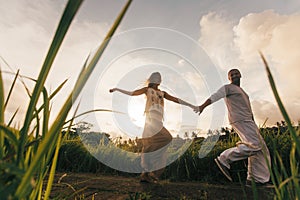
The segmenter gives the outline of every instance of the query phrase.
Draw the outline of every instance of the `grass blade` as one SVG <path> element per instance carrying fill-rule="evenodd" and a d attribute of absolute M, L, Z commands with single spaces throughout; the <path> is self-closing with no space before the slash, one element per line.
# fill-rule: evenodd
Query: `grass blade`
<path fill-rule="evenodd" d="M 49 100 L 47 90 L 44 89 L 43 92 L 44 101 L 43 108 L 43 119 L 42 132 L 42 136 L 45 136 L 48 131 L 48 127 L 50 114 L 49 105 Z"/>
<path fill-rule="evenodd" d="M 50 94 L 49 99 L 52 99 L 62 88 L 67 81 L 67 79 L 61 83 L 57 88 L 58 89 L 54 89 L 56 90 Z"/>
<path fill-rule="evenodd" d="M 298 148 L 297 149 L 298 156 L 300 157 L 300 142 L 296 132 L 292 125 L 291 121 L 287 113 L 281 100 L 276 87 L 275 82 L 271 73 L 270 69 L 266 60 L 262 53 L 260 53 L 262 60 L 263 60 L 269 81 L 271 87 L 275 98 L 279 108 L 288 126 L 288 128 L 293 139 L 295 143 Z"/>
<path fill-rule="evenodd" d="M 99 111 L 102 112 L 113 112 L 122 114 L 126 114 L 126 113 L 115 111 L 107 109 L 92 109 L 94 110 L 90 110 L 82 113 L 76 116 L 74 116 L 69 120 L 64 123 L 67 124 L 74 120 L 74 119 L 90 113 L 99 112 Z"/>
<path fill-rule="evenodd" d="M 4 109 L 5 109 L 9 101 L 11 95 L 14 87 L 19 74 L 19 69 L 16 74 L 12 84 L 10 88 L 9 92 L 4 105 Z"/>
<path fill-rule="evenodd" d="M 76 100 L 79 94 L 96 65 L 109 41 L 122 19 L 125 13 L 131 2 L 132 1 L 128 1 L 128 2 L 116 20 L 101 46 L 98 49 L 95 55 L 92 60 L 87 67 L 80 76 L 72 92 L 67 99 L 54 122 L 50 128 L 47 134 L 40 144 L 37 152 L 23 178 L 20 183 L 16 192 L 16 197 L 20 198 L 27 195 L 30 190 L 30 181 L 34 175 L 37 169 L 38 164 L 43 155 L 48 152 L 52 145 L 52 144 L 56 142 L 59 134 L 63 126 L 69 112 L 72 106 L 73 101 Z M 26 119 L 28 116 L 30 120 L 32 116 L 31 112 L 32 112 L 37 100 L 31 100 L 34 102 L 31 102 L 27 112 Z M 25 121 L 23 129 L 23 135 L 26 134 L 29 127 L 30 121 Z M 37 93 L 39 93 L 41 86 L 37 86 L 34 91 L 32 99 L 37 99 Z M 42 76 L 42 78 L 39 78 L 37 84 L 39 85 L 45 80 L 41 79 L 46 77 Z M 76 1 L 72 0 L 74 1 L 69 1 L 68 5 L 71 4 Z M 49 69 L 44 69 L 47 71 Z"/>
<path fill-rule="evenodd" d="M 44 199 L 47 200 L 49 198 L 52 187 L 52 185 L 54 178 L 56 168 L 57 164 L 58 157 L 62 139 L 62 134 L 60 134 L 58 138 L 56 149 L 54 155 L 53 162 L 50 171 L 50 173 L 47 186 L 45 193 L 45 195 Z M 70 122 L 66 135 L 70 133 L 69 132 L 71 128 L 73 121 L 76 118 L 74 117 L 78 110 L 79 106 L 80 105 L 78 105 L 75 111 L 71 121 Z"/>
<path fill-rule="evenodd" d="M 21 82 L 23 85 L 26 91 L 28 96 L 31 97 L 30 91 L 26 85 L 23 79 L 23 78 L 27 79 L 36 83 L 38 81 L 34 79 L 26 76 L 20 75 L 19 73 L 15 73 L 4 71 L 4 73 L 11 75 L 15 75 L 15 77 L 19 77 Z M 49 99 L 49 103 L 50 101 L 50 100 L 54 98 L 56 94 L 60 91 L 67 81 L 67 79 L 63 81 L 54 91 L 54 92 L 51 93 L 48 99 Z M 36 113 L 40 113 L 43 109 L 44 108 L 44 104 L 43 104 L 37 109 Z M 36 116 L 32 116 L 32 119 L 29 121 L 32 121 L 35 117 Z M 46 90 L 45 86 L 44 88 L 43 86 L 43 91 Z M 13 119 L 9 120 L 12 121 L 12 120 Z M 8 100 L 7 101 L 8 103 Z"/>
<path fill-rule="evenodd" d="M 0 124 L 0 131 L 3 131 L 4 137 L 7 137 L 14 146 L 17 147 L 18 143 L 18 137 L 17 139 L 16 135 L 19 135 L 15 133 L 16 130 Z"/>
<path fill-rule="evenodd" d="M 12 123 L 15 117 L 19 110 L 19 107 L 14 113 L 10 120 L 9 121 L 7 125 L 7 126 L 11 126 Z"/>
<path fill-rule="evenodd" d="M 1 69 L 0 67 L 0 124 L 4 124 L 4 115 L 5 111 L 4 100 L 4 88 Z M 0 130 L 0 161 L 3 158 L 4 154 L 4 134 L 2 130 Z"/>
<path fill-rule="evenodd" d="M 77 12 L 83 0 L 69 0 L 65 9 L 62 17 L 60 21 L 53 40 L 46 57 L 38 77 L 37 82 L 34 88 L 30 102 L 27 110 L 25 119 L 23 127 L 21 131 L 22 131 L 19 147 L 18 156 L 18 165 L 22 159 L 23 151 L 25 142 L 27 135 L 28 130 L 30 125 L 33 113 L 39 97 L 53 62 L 65 36 L 75 15 Z"/>
<path fill-rule="evenodd" d="M 278 93 L 274 80 L 267 62 L 265 58 L 261 52 L 260 51 L 260 55 L 262 59 L 266 69 L 270 85 L 277 103 L 280 110 L 284 118 L 288 128 L 290 134 L 292 139 L 292 147 L 290 153 L 290 166 L 291 170 L 292 184 L 290 184 L 290 178 L 285 177 L 285 180 L 276 180 L 279 182 L 279 186 L 283 187 L 283 185 L 287 184 L 287 186 L 282 189 L 281 190 L 281 196 L 277 194 L 278 199 L 279 198 L 286 198 L 286 195 L 288 195 L 290 199 L 299 199 L 300 197 L 300 192 L 299 181 L 297 177 L 299 174 L 298 164 L 296 161 L 296 153 L 298 158 L 300 157 L 300 139 L 297 134 L 297 133 L 292 124 L 287 112 L 286 111 Z M 285 171 L 284 167 L 283 165 L 282 167 L 284 171 Z M 285 172 L 285 176 L 286 176 L 286 172 Z"/>
<path fill-rule="evenodd" d="M 57 162 L 59 153 L 59 151 L 61 144 L 62 138 L 61 134 L 60 134 L 57 141 L 56 149 L 54 154 L 53 159 L 52 165 L 50 170 L 48 182 L 44 198 L 45 200 L 49 199 L 50 193 L 51 191 L 54 178 L 56 166 L 57 166 Z"/>

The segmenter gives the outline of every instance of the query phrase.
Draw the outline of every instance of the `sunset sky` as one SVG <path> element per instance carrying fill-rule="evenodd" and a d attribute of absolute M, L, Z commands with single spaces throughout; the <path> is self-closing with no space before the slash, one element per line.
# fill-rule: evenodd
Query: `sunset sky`
<path fill-rule="evenodd" d="M 230 68 L 239 68 L 242 74 L 241 85 L 250 97 L 256 123 L 261 126 L 268 117 L 267 126 L 282 120 L 267 79 L 266 73 L 258 52 L 262 51 L 268 61 L 275 79 L 279 92 L 292 120 L 296 123 L 300 120 L 300 89 L 299 85 L 300 69 L 300 0 L 256 0 L 250 1 L 228 0 L 134 0 L 128 10 L 122 22 L 98 64 L 80 98 L 80 112 L 99 108 L 115 110 L 126 114 L 102 112 L 91 114 L 77 119 L 93 123 L 94 129 L 104 131 L 112 134 L 132 137 L 141 136 L 145 100 L 144 96 L 130 97 L 117 93 L 112 94 L 107 91 L 114 86 L 129 90 L 133 90 L 145 86 L 145 81 L 153 71 L 159 71 L 162 75 L 161 89 L 198 106 L 223 84 L 228 83 L 227 72 Z M 0 64 L 1 70 L 7 72 L 15 72 L 20 68 L 20 74 L 36 79 L 67 1 L 57 0 L 0 0 L 0 55 L 9 65 L 1 59 Z M 71 90 L 85 60 L 100 44 L 126 1 L 96 0 L 84 1 L 71 26 L 50 72 L 46 86 L 51 92 L 66 79 L 69 79 L 62 91 L 53 99 L 52 118 L 55 117 L 62 104 Z M 227 119 L 227 112 L 223 100 L 208 108 L 199 117 L 191 109 L 166 101 L 165 125 L 174 136 L 187 130 L 202 129 L 200 130 L 214 129 L 229 125 Z M 28 97 L 20 81 L 15 89 L 6 113 L 7 121 L 18 107 L 20 109 L 14 125 L 20 126 L 28 105 Z M 6 95 L 13 77 L 4 72 L 5 87 Z M 32 88 L 33 84 L 25 79 L 27 86 Z"/>

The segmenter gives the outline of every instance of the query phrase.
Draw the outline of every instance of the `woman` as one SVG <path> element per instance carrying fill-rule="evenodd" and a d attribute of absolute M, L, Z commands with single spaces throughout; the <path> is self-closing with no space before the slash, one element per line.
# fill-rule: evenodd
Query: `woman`
<path fill-rule="evenodd" d="M 141 159 L 141 165 L 143 169 L 143 173 L 141 175 L 141 182 L 157 182 L 160 176 L 163 172 L 166 164 L 166 152 L 168 145 L 171 141 L 172 137 L 168 130 L 163 126 L 164 104 L 164 98 L 173 102 L 187 106 L 191 107 L 193 110 L 197 107 L 176 97 L 171 96 L 166 91 L 162 91 L 158 88 L 161 82 L 161 76 L 159 72 L 153 72 L 147 81 L 149 86 L 133 91 L 127 91 L 122 89 L 116 88 L 110 89 L 110 92 L 118 91 L 122 93 L 127 95 L 134 96 L 145 94 L 147 99 L 146 102 L 145 113 L 146 117 L 145 124 L 142 136 L 142 141 L 143 145 Z"/>

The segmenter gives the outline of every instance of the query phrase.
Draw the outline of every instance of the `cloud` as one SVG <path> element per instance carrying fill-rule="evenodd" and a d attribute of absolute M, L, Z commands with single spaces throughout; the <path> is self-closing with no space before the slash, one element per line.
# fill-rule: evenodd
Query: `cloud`
<path fill-rule="evenodd" d="M 239 48 L 241 53 L 240 55 L 241 59 L 246 61 L 249 63 L 251 59 L 255 61 L 255 50 L 262 50 L 266 57 L 273 73 L 280 94 L 285 104 L 287 109 L 294 121 L 299 120 L 299 114 L 295 114 L 295 109 L 299 113 L 300 109 L 299 108 L 300 90 L 297 83 L 299 80 L 300 70 L 299 66 L 300 60 L 300 51 L 299 53 L 300 45 L 300 29 L 298 25 L 300 22 L 300 14 L 298 13 L 290 15 L 280 15 L 271 10 L 260 13 L 250 14 L 242 18 L 239 23 L 235 28 L 236 38 L 235 43 Z"/>
<path fill-rule="evenodd" d="M 226 69 L 228 65 L 233 65 L 236 61 L 236 57 L 231 54 L 235 54 L 234 37 L 233 26 L 234 26 L 233 22 L 214 12 L 210 12 L 202 17 L 200 21 L 200 34 L 201 36 L 199 40 L 200 43 L 207 52 L 210 58 L 211 58 L 215 65 L 222 69 Z"/>
<path fill-rule="evenodd" d="M 204 91 L 202 90 L 207 90 L 205 83 L 205 80 L 203 80 L 203 76 L 202 78 L 199 74 L 191 72 L 187 72 L 183 74 L 183 75 L 185 79 L 189 84 L 192 88 L 193 89 L 197 89 L 197 91 L 201 90 Z"/>
<path fill-rule="evenodd" d="M 39 1 L 4 1 L 0 9 L 1 15 L 1 19 L 0 24 L 1 30 L 6 30 L 0 32 L 0 55 L 4 57 L 13 68 L 21 69 L 21 74 L 29 76 L 33 78 L 37 77 L 40 68 L 44 60 L 58 24 L 65 5 L 65 3 L 57 3 L 51 0 Z M 82 18 L 75 18 L 68 31 L 52 67 L 49 77 L 50 81 L 45 84 L 50 85 L 59 82 L 68 77 L 76 78 L 77 73 L 80 71 L 84 61 L 90 52 L 96 48 L 102 41 L 108 29 L 108 24 L 104 22 L 102 23 L 95 23 Z"/>
<path fill-rule="evenodd" d="M 273 97 L 262 62 L 257 51 L 263 52 L 271 68 L 278 89 L 282 99 L 294 121 L 299 120 L 299 115 L 294 110 L 299 107 L 300 91 L 297 83 L 299 78 L 300 72 L 299 64 L 300 62 L 300 26 L 300 14 L 296 13 L 289 15 L 281 15 L 272 10 L 267 10 L 259 13 L 250 13 L 240 18 L 234 20 L 216 13 L 209 13 L 201 18 L 200 23 L 200 36 L 199 41 L 204 47 L 214 62 L 221 68 L 225 69 L 224 65 L 229 66 L 236 65 L 242 70 L 243 78 L 243 86 L 249 92 L 249 96 L 255 99 L 253 102 L 256 118 L 263 120 L 269 116 L 269 121 L 273 121 L 282 118 L 278 112 L 275 112 L 277 106 Z"/>
<path fill-rule="evenodd" d="M 263 51 L 267 49 L 271 42 L 273 38 L 273 31 L 278 25 L 282 24 L 286 17 L 275 13 L 271 10 L 268 10 L 261 13 L 251 13 L 245 16 L 240 19 L 238 24 L 233 29 L 235 35 L 234 42 L 238 48 L 240 52 L 240 56 L 244 61 L 253 60 L 253 57 L 257 57 L 257 51 L 259 50 Z"/>
<path fill-rule="evenodd" d="M 46 51 L 49 45 L 49 42 L 55 29 L 56 23 L 58 23 L 60 11 L 61 11 L 62 7 L 55 6 L 55 3 L 48 1 L 2 1 L 0 10 L 1 16 L 0 26 L 3 31 L 0 32 L 0 43 L 1 41 L 0 54 L 13 66 L 24 69 L 20 72 L 32 76 L 37 74 L 37 70 L 32 70 L 39 67 Z"/>
<path fill-rule="evenodd" d="M 284 121 L 284 119 L 276 103 L 270 102 L 271 101 L 259 100 L 255 100 L 251 102 L 253 111 L 254 114 L 257 122 L 261 125 L 266 121 L 266 125 L 275 125 L 276 123 L 277 122 Z M 289 102 L 289 104 L 284 104 L 285 108 L 288 112 L 290 118 L 293 119 L 293 122 L 296 123 L 300 120 L 300 115 L 299 117 L 300 110 L 300 106 L 299 102 Z"/>
<path fill-rule="evenodd" d="M 282 119 L 279 109 L 274 103 L 267 101 L 261 100 L 259 101 L 256 100 L 252 101 L 252 109 L 255 116 L 255 119 L 259 125 L 263 125 L 263 124 L 266 120 L 266 124 L 269 125 L 273 125 L 277 122 L 281 121 Z"/>
<path fill-rule="evenodd" d="M 20 74 L 36 79 L 40 70 L 44 60 L 64 8 L 64 3 L 59 3 L 50 0 L 40 1 L 13 1 L 5 1 L 1 2 L 0 13 L 1 11 L 0 29 L 6 31 L 0 31 L 0 54 L 14 70 L 20 69 Z M 45 84 L 49 91 L 57 87 L 66 79 L 69 80 L 53 100 L 53 105 L 52 110 L 54 114 L 50 117 L 56 117 L 56 114 L 60 108 L 70 92 L 86 58 L 90 52 L 94 50 L 102 41 L 108 29 L 108 24 L 104 22 L 102 23 L 95 23 L 82 18 L 75 18 L 71 25 L 54 62 Z M 20 104 L 20 114 L 24 111 L 25 107 L 23 97 L 16 98 L 11 99 L 15 106 L 7 108 L 13 113 Z M 1 61 L 1 66 L 2 70 L 11 70 L 6 67 Z"/>

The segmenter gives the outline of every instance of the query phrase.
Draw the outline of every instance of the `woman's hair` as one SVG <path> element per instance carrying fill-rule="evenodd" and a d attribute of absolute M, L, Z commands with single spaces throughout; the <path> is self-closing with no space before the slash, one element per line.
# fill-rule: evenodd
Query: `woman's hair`
<path fill-rule="evenodd" d="M 158 84 L 158 86 L 161 82 L 161 74 L 158 72 L 154 72 L 154 74 L 153 72 L 147 80 L 147 83 L 148 87 L 153 87 L 153 86 Z"/>

